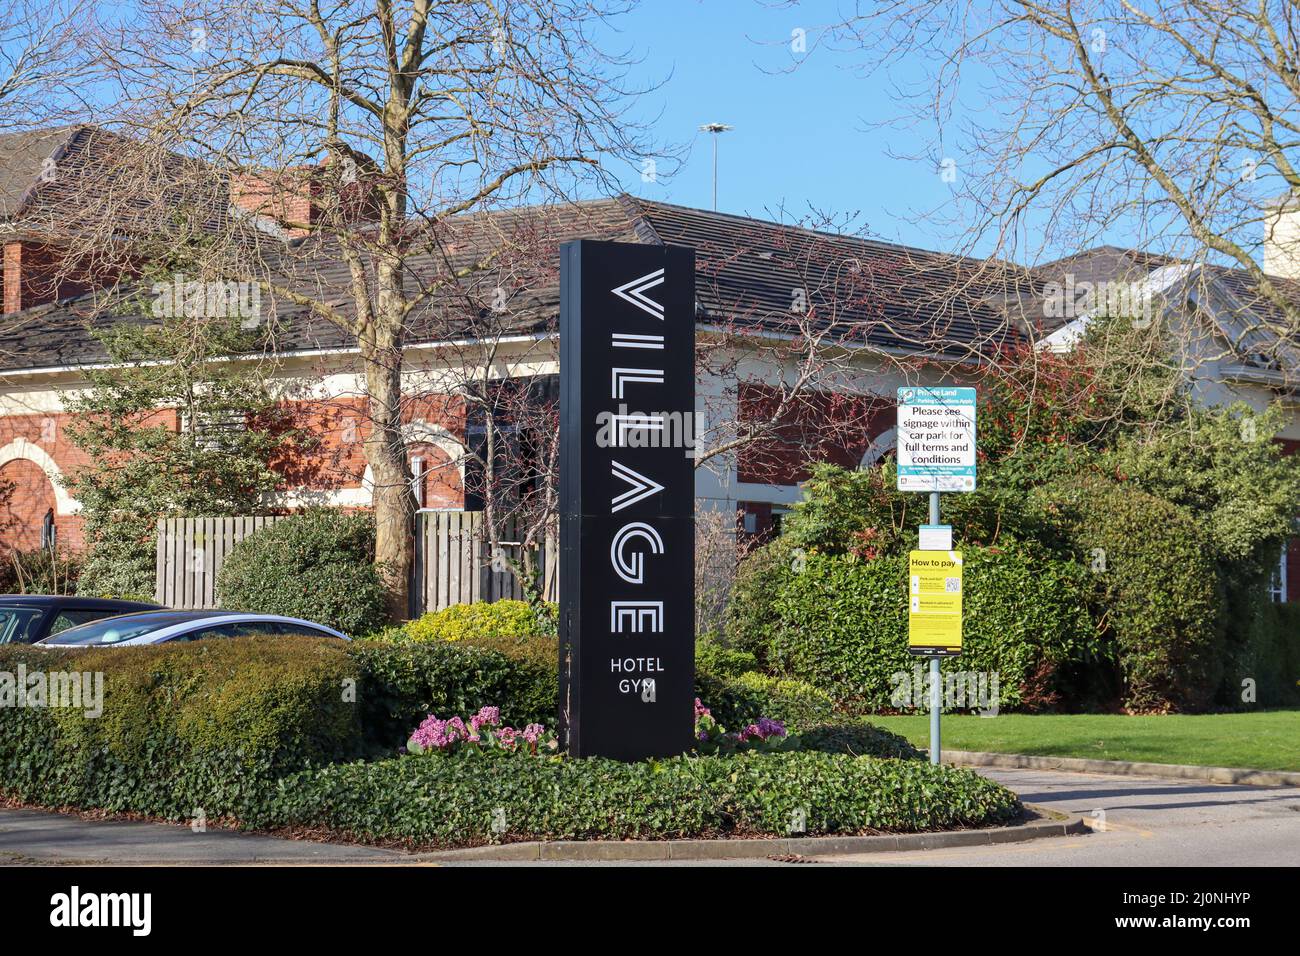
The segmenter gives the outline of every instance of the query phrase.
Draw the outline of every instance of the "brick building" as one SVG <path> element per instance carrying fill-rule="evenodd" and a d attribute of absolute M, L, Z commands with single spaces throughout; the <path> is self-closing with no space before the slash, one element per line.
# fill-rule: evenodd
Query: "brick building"
<path fill-rule="evenodd" d="M 549 390 L 558 374 L 558 243 L 578 237 L 686 245 L 697 250 L 697 331 L 704 360 L 697 395 L 704 422 L 764 421 L 806 374 L 797 344 L 811 335 L 835 355 L 775 429 L 696 470 L 700 506 L 740 514 L 739 533 L 761 536 L 797 498 L 809 461 L 830 460 L 849 465 L 873 460 L 892 449 L 893 396 L 898 385 L 968 381 L 988 353 L 1021 335 L 1026 328 L 1023 302 L 1036 301 L 1051 272 L 1031 272 L 901 246 L 628 197 L 461 217 L 451 227 L 454 264 L 472 262 L 510 230 L 527 229 L 539 254 L 509 300 L 518 321 L 493 355 L 502 381 L 525 379 Z M 124 258 L 116 275 L 101 262 L 82 270 L 67 260 L 49 209 L 85 199 L 101 183 L 110 183 L 115 137 L 89 126 L 0 136 L 0 240 L 4 248 L 3 319 L 0 323 L 0 484 L 0 547 L 38 547 L 53 527 L 62 546 L 80 545 L 79 505 L 61 486 L 59 477 L 87 464 L 66 437 L 68 396 L 85 386 L 87 369 L 108 361 L 97 333 L 111 323 L 149 319 L 124 314 L 106 290 L 133 268 Z M 362 445 L 367 417 L 355 346 L 337 326 L 298 306 L 272 300 L 261 304 L 261 317 L 276 327 L 274 383 L 295 420 L 320 440 L 309 455 L 278 463 L 285 482 L 268 507 L 288 509 L 310 504 L 365 508 L 372 498 Z M 405 430 L 418 500 L 424 509 L 475 507 L 463 449 L 475 440 L 476 424 L 450 383 L 465 357 L 456 342 L 427 331 L 447 325 L 414 319 L 403 374 Z M 252 216 L 267 237 L 300 260 L 313 247 L 312 282 L 347 290 L 347 268 L 324 242 L 309 248 L 298 224 L 315 222 L 316 170 L 296 170 L 284 175 L 245 176 L 214 190 L 210 217 Z M 1203 388 L 1206 400 L 1296 398 L 1288 383 L 1265 368 L 1224 360 Z M 1300 600 L 1300 551 L 1288 556 L 1287 597 Z M 1034 323 L 1068 348 L 1069 323 Z M 368 215 L 363 188 L 350 201 L 359 222 Z M 1287 439 L 1300 442 L 1300 412 L 1294 404 Z M 414 255 L 414 269 L 435 267 Z"/>

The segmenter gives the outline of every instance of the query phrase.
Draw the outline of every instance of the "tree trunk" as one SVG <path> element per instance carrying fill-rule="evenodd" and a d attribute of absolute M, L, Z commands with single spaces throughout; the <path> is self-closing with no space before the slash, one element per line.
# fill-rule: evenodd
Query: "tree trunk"
<path fill-rule="evenodd" d="M 409 599 L 414 553 L 414 518 L 417 506 L 401 428 L 401 347 L 395 343 L 376 343 L 362 338 L 361 351 L 369 403 L 370 430 L 364 446 L 373 481 L 373 504 L 376 527 L 376 559 L 388 590 L 390 618 L 395 621 L 406 619 L 410 614 Z"/>

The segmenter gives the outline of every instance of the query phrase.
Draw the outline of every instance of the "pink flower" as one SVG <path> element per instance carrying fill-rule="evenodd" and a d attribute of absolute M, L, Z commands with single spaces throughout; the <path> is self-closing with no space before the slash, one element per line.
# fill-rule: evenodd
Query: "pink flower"
<path fill-rule="evenodd" d="M 499 725 L 500 721 L 500 707 L 484 706 L 470 721 L 470 726 L 476 730 L 483 726 L 493 727 Z"/>

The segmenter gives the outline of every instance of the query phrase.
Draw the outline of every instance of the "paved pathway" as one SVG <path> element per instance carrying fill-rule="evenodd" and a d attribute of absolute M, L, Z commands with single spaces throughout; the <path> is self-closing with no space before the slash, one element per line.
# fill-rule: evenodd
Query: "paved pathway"
<path fill-rule="evenodd" d="M 189 826 L 152 823 L 85 820 L 77 816 L 28 810 L 0 810 L 0 863 L 76 863 L 171 864 L 194 863 L 221 864 L 268 862 L 299 863 L 386 863 L 407 861 L 410 857 L 397 851 L 289 840 L 214 829 L 195 833 Z"/>
<path fill-rule="evenodd" d="M 1023 801 L 1094 818 L 1095 833 L 1079 836 L 1009 845 L 894 853 L 886 860 L 867 855 L 827 858 L 827 862 L 870 865 L 1081 866 L 1205 866 L 1300 865 L 1300 788 L 1221 785 L 1164 779 L 1027 770 L 982 769 L 982 773 L 1017 791 Z"/>
<path fill-rule="evenodd" d="M 1300 789 L 1217 785 L 1183 781 L 1040 771 L 987 769 L 980 771 L 1017 791 L 1024 801 L 1096 818 L 1098 831 L 1088 835 L 997 846 L 818 858 L 827 863 L 858 865 L 1063 865 L 1070 866 L 1217 865 L 1297 865 L 1300 861 Z M 147 823 L 87 821 L 74 816 L 22 810 L 0 810 L 0 863 L 319 863 L 357 864 L 414 863 L 420 860 L 397 851 L 296 841 L 217 830 L 195 833 L 189 827 Z M 746 866 L 768 861 L 743 861 Z"/>

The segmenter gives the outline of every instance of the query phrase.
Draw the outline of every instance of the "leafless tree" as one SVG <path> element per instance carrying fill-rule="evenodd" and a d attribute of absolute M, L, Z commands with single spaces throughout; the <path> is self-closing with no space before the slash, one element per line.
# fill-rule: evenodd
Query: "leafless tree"
<path fill-rule="evenodd" d="M 618 4 L 581 0 L 531 0 L 503 5 L 477 0 L 289 0 L 242 0 L 211 10 L 174 0 L 143 0 L 135 17 L 107 34 L 101 48 L 117 91 L 118 130 L 137 144 L 137 185 L 187 179 L 187 195 L 215 197 L 213 203 L 169 201 L 155 185 L 156 208 L 130 220 L 142 226 L 128 242 L 121 209 L 126 184 L 109 199 L 78 206 L 80 247 L 90 256 L 117 255 L 125 268 L 183 242 L 198 277 L 257 282 L 273 302 L 267 336 L 291 335 L 356 350 L 368 417 L 363 443 L 373 482 L 377 558 L 387 570 L 394 615 L 406 611 L 415 503 L 402 426 L 406 350 L 413 338 L 441 332 L 458 312 L 457 283 L 490 266 L 500 250 L 466 253 L 447 226 L 454 218 L 523 202 L 564 202 L 585 184 L 604 184 L 611 163 L 638 158 L 645 148 L 639 130 L 622 112 L 629 101 L 622 61 L 600 51 L 596 37 Z M 140 253 L 141 239 L 154 243 L 150 256 Z"/>
<path fill-rule="evenodd" d="M 81 88 L 82 81 L 90 79 L 94 67 L 93 38 L 96 27 L 94 5 L 88 0 L 55 0 L 48 2 L 33 0 L 13 0 L 0 8 L 0 133 L 31 128 L 83 118 L 87 99 Z"/>
<path fill-rule="evenodd" d="M 1300 315 L 1294 256 L 1300 250 L 1292 216 L 1300 195 L 1300 72 L 1300 8 L 1288 0 L 1151 0 L 994 0 L 956 5 L 928 0 L 885 0 L 854 5 L 853 14 L 820 30 L 821 47 L 845 51 L 874 82 L 892 82 L 903 109 L 888 122 L 934 129 L 924 157 L 936 174 L 945 169 L 952 186 L 931 221 L 946 224 L 962 248 L 1034 264 L 1049 249 L 1073 252 L 1125 236 L 1156 259 L 1141 270 L 1176 261 L 1209 267 L 1197 275 L 1209 280 L 1229 267 L 1239 280 L 1233 290 L 1248 319 L 1229 348 L 1266 354 L 1265 360 L 1292 374 Z M 1267 263 L 1266 240 L 1293 265 Z"/>

